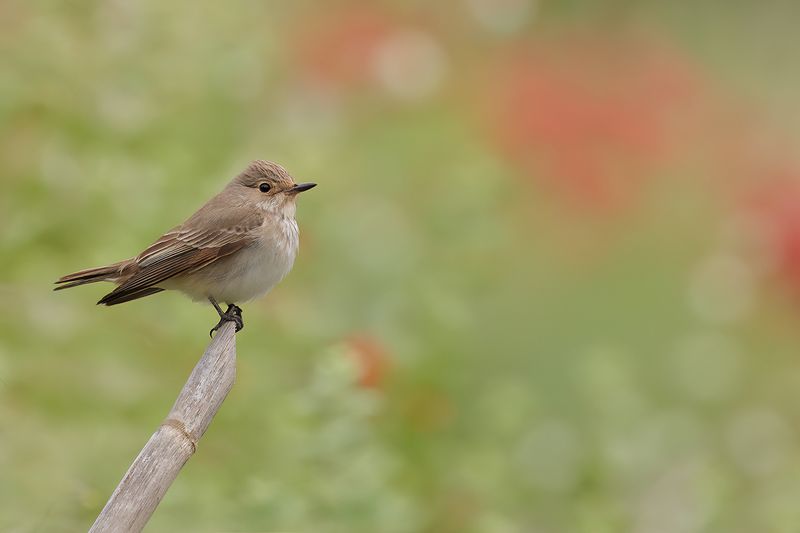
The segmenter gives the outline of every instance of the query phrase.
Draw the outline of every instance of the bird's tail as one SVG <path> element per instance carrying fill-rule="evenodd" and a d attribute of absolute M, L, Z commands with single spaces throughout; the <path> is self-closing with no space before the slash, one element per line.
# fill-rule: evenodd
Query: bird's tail
<path fill-rule="evenodd" d="M 111 265 L 83 270 L 63 276 L 55 282 L 58 286 L 53 290 L 59 290 L 101 281 L 114 281 L 120 276 L 127 261 L 123 261 Z"/>

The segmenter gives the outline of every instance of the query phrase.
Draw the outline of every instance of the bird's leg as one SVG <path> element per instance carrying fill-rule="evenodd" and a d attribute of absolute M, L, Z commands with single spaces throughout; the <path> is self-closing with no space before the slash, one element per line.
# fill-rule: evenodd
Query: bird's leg
<path fill-rule="evenodd" d="M 213 337 L 213 333 L 217 330 L 226 322 L 231 321 L 235 323 L 236 328 L 236 332 L 242 330 L 244 326 L 242 315 L 242 309 L 234 304 L 229 304 L 227 310 L 223 312 L 217 301 L 213 297 L 209 296 L 209 300 L 212 304 L 218 313 L 220 318 L 219 322 L 210 330 L 209 334 Z"/>

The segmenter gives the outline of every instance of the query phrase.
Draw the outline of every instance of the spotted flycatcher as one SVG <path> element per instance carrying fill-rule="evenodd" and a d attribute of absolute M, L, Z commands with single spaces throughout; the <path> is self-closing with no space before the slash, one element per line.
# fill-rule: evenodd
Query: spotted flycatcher
<path fill-rule="evenodd" d="M 237 332 L 243 328 L 242 311 L 236 304 L 264 295 L 291 270 L 299 248 L 299 234 L 295 216 L 297 194 L 315 187 L 314 183 L 297 184 L 282 166 L 268 161 L 258 160 L 253 162 L 221 191 L 184 222 L 166 233 L 154 243 L 135 257 L 106 266 L 79 271 L 59 278 L 57 290 L 100 281 L 113 282 L 118 286 L 97 303 L 109 306 L 123 303 L 170 289 L 179 290 L 196 301 L 209 300 L 221 317 L 211 334 L 227 321 L 235 322 Z M 218 302 L 228 303 L 227 310 L 223 312 Z"/>

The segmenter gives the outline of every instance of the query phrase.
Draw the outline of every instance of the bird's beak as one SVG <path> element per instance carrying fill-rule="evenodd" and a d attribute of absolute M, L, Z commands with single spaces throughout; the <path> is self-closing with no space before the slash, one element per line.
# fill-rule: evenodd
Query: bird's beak
<path fill-rule="evenodd" d="M 287 190 L 288 193 L 295 194 L 308 190 L 316 186 L 316 183 L 304 183 L 300 184 L 297 184 Z"/>

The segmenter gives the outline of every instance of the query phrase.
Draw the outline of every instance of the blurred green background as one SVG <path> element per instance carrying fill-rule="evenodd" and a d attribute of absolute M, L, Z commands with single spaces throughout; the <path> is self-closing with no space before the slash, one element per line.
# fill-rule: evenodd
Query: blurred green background
<path fill-rule="evenodd" d="M 293 273 L 266 298 L 246 305 L 237 384 L 194 455 L 157 509 L 148 532 L 383 532 L 590 533 L 797 532 L 800 528 L 800 102 L 796 2 L 718 2 L 482 0 L 348 2 L 140 1 L 72 2 L 7 0 L 0 3 L 0 458 L 0 532 L 59 532 L 87 530 L 136 453 L 165 415 L 206 344 L 215 312 L 169 292 L 112 309 L 94 306 L 107 285 L 51 293 L 51 283 L 62 274 L 132 256 L 203 203 L 253 158 L 280 161 L 297 179 L 321 184 L 298 202 L 302 247 Z"/>

